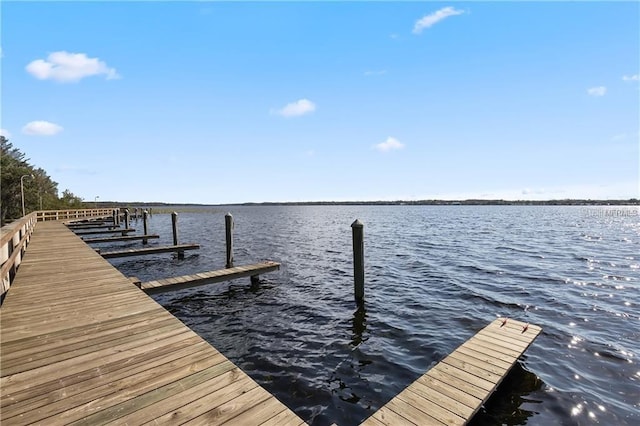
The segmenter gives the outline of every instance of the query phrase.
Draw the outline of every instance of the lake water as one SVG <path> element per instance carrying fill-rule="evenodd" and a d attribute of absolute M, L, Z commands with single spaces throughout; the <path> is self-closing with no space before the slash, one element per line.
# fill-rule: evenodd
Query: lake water
<path fill-rule="evenodd" d="M 111 260 L 126 275 L 140 277 L 143 281 L 222 268 L 225 263 L 224 214 L 229 210 L 235 218 L 235 265 L 269 259 L 282 263 L 280 271 L 263 275 L 258 288 L 250 288 L 249 278 L 155 296 L 158 301 L 308 422 L 315 425 L 357 425 L 454 349 L 499 315 L 540 325 L 543 331 L 493 398 L 473 420 L 476 425 L 511 424 L 549 425 L 570 424 L 639 425 L 640 419 L 640 216 L 634 207 L 479 206 L 232 206 L 179 214 L 180 242 L 200 243 L 202 249 L 188 252 L 182 261 L 168 254 Z M 365 224 L 366 310 L 357 312 L 353 297 L 351 224 L 357 217 Z M 171 245 L 171 216 L 155 214 L 150 220 L 150 232 L 162 235 L 149 245 Z M 112 247 L 140 247 L 140 241 Z"/>

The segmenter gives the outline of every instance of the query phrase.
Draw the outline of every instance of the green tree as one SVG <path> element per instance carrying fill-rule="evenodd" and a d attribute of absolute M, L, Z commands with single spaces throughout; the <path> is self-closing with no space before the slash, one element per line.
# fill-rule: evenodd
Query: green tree
<path fill-rule="evenodd" d="M 75 196 L 72 192 L 67 189 L 66 188 L 63 192 L 62 196 L 59 201 L 58 205 L 58 209 L 80 209 L 85 207 L 82 198 Z"/>
<path fill-rule="evenodd" d="M 58 197 L 58 184 L 49 177 L 45 170 L 41 168 L 36 168 L 29 163 L 29 159 L 18 149 L 14 147 L 4 136 L 0 136 L 0 172 L 1 176 L 0 187 L 0 221 L 3 225 L 11 220 L 22 216 L 21 177 L 26 176 L 23 180 L 25 210 L 27 213 L 37 210 L 72 209 L 85 207 L 81 198 L 75 195 L 68 189 L 64 191 L 62 197 Z"/>
<path fill-rule="evenodd" d="M 32 169 L 24 155 L 7 140 L 4 136 L 0 136 L 0 177 L 1 181 L 0 196 L 0 219 L 3 224 L 10 218 L 16 218 L 22 216 L 21 205 L 21 201 L 20 180 L 22 176 L 32 174 Z"/>

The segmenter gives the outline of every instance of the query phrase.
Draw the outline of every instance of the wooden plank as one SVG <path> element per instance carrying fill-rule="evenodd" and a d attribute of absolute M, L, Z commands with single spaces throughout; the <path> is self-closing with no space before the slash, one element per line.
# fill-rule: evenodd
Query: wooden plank
<path fill-rule="evenodd" d="M 178 245 L 157 247 L 152 247 L 136 249 L 123 250 L 101 253 L 101 256 L 106 259 L 111 258 L 115 258 L 133 256 L 145 255 L 162 253 L 182 251 L 199 249 L 201 247 L 197 244 L 182 244 Z"/>
<path fill-rule="evenodd" d="M 257 387 L 257 385 L 247 377 L 243 377 L 222 389 L 217 389 L 205 396 L 199 398 L 192 402 L 182 401 L 184 405 L 168 413 L 154 419 L 153 424 L 158 425 L 166 424 L 169 425 L 182 424 L 199 416 L 211 410 L 248 392 Z"/>
<path fill-rule="evenodd" d="M 366 420 L 364 424 L 374 425 L 403 423 L 407 422 L 414 425 L 431 424 L 466 424 L 493 393 L 519 358 L 541 332 L 540 327 L 514 320 L 498 318 L 473 336 Z"/>
<path fill-rule="evenodd" d="M 286 410 L 281 412 L 277 415 L 267 420 L 260 424 L 260 426 L 301 426 L 306 424 L 297 416 L 290 410 Z"/>
<path fill-rule="evenodd" d="M 176 277 L 163 280 L 157 280 L 142 283 L 141 289 L 148 294 L 154 294 L 221 282 L 244 277 L 257 275 L 278 270 L 281 264 L 275 262 L 267 261 L 260 263 L 200 273 L 199 274 Z"/>
<path fill-rule="evenodd" d="M 154 234 L 149 234 L 147 235 L 142 235 L 124 236 L 114 237 L 92 238 L 83 238 L 84 243 L 93 243 L 114 242 L 131 241 L 147 239 L 158 239 L 160 235 Z"/>
<path fill-rule="evenodd" d="M 415 426 L 415 423 L 414 423 L 391 409 L 386 405 L 385 405 L 376 412 L 369 418 L 374 418 L 377 422 L 381 423 L 386 426 Z M 365 426 L 370 426 L 374 424 L 373 422 L 369 422 L 368 419 L 361 424 Z"/>
<path fill-rule="evenodd" d="M 187 406 L 200 406 L 199 414 L 187 413 L 183 418 L 190 420 L 236 399 L 232 409 L 226 404 L 225 410 L 243 418 L 256 424 L 279 415 L 295 424 L 303 424 L 302 420 L 235 366 L 215 349 L 137 288 L 124 276 L 60 222 L 48 221 L 37 224 L 21 266 L 0 310 L 0 404 L 3 425 L 34 423 L 54 424 L 67 423 L 88 424 L 119 423 L 125 418 L 138 422 L 151 421 Z M 242 396 L 250 391 L 260 398 L 252 399 Z"/>
<path fill-rule="evenodd" d="M 241 370 L 229 363 L 202 371 L 197 377 L 199 381 L 195 381 L 196 376 L 191 377 L 188 386 L 183 386 L 179 388 L 168 387 L 160 388 L 132 402 L 125 402 L 113 408 L 120 410 L 121 417 L 114 419 L 112 424 L 142 424 L 164 415 L 183 406 L 186 400 L 195 400 L 227 386 L 244 377 Z M 137 406 L 132 406 L 134 402 Z"/>
<path fill-rule="evenodd" d="M 109 234 L 118 233 L 125 232 L 123 233 L 131 232 L 135 232 L 136 230 L 132 228 L 113 228 L 115 229 L 105 230 L 99 230 L 87 231 L 75 232 L 76 235 L 81 236 L 99 234 Z"/>

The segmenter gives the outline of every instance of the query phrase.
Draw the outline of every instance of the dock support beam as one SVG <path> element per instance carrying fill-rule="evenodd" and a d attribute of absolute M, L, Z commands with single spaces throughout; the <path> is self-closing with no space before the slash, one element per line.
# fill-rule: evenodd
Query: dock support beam
<path fill-rule="evenodd" d="M 353 249 L 354 271 L 354 294 L 356 302 L 361 306 L 364 302 L 364 258 L 363 223 L 357 219 L 352 223 Z"/>
<path fill-rule="evenodd" d="M 226 251 L 226 268 L 233 268 L 233 232 L 234 224 L 233 217 L 230 212 L 225 215 Z"/>

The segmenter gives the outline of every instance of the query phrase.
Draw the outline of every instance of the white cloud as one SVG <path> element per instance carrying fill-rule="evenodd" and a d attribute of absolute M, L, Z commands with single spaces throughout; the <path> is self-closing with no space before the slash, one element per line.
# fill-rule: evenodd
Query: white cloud
<path fill-rule="evenodd" d="M 405 145 L 400 142 L 400 141 L 393 137 L 389 137 L 383 142 L 379 143 L 375 145 L 374 146 L 375 149 L 381 152 L 385 152 L 393 150 L 398 150 L 404 148 Z"/>
<path fill-rule="evenodd" d="M 385 70 L 369 70 L 371 71 L 366 71 L 364 72 L 364 76 L 371 76 L 384 75 L 388 72 Z"/>
<path fill-rule="evenodd" d="M 59 51 L 49 54 L 46 60 L 42 59 L 34 60 L 26 66 L 26 70 L 37 79 L 44 80 L 50 79 L 60 82 L 76 82 L 86 77 L 98 75 L 105 75 L 107 79 L 116 79 L 120 77 L 114 68 L 108 67 L 106 63 L 96 58 L 89 58 L 85 53 L 71 53 L 64 51 Z"/>
<path fill-rule="evenodd" d="M 272 114 L 280 115 L 287 118 L 292 117 L 300 116 L 314 112 L 317 106 L 311 101 L 307 99 L 301 99 L 294 102 L 288 104 L 281 109 L 271 110 Z"/>
<path fill-rule="evenodd" d="M 623 81 L 640 81 L 640 75 L 638 74 L 634 74 L 636 75 L 625 75 L 622 77 Z"/>
<path fill-rule="evenodd" d="M 419 34 L 426 28 L 428 28 L 441 21 L 448 17 L 453 16 L 460 15 L 466 13 L 462 10 L 456 9 L 450 6 L 437 10 L 437 11 L 423 17 L 416 22 L 413 29 L 413 34 Z"/>
<path fill-rule="evenodd" d="M 0 129 L 0 135 L 3 136 L 8 139 L 11 138 L 11 134 L 8 130 L 1 128 Z"/>
<path fill-rule="evenodd" d="M 605 86 L 596 86 L 598 87 L 594 87 L 587 89 L 587 93 L 592 96 L 603 96 L 606 94 L 607 90 Z"/>
<path fill-rule="evenodd" d="M 63 127 L 57 124 L 46 121 L 33 121 L 28 123 L 22 128 L 22 132 L 27 135 L 44 136 L 51 136 L 61 132 L 63 129 Z"/>

